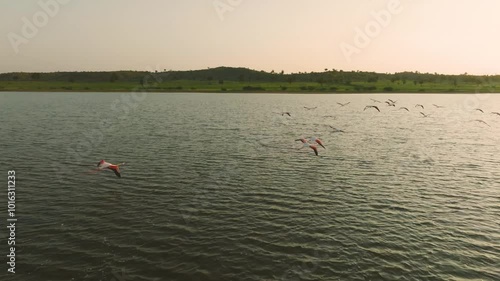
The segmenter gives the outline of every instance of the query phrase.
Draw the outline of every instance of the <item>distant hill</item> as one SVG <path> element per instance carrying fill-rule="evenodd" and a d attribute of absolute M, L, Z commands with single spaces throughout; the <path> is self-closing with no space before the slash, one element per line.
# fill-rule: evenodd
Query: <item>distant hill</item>
<path fill-rule="evenodd" d="M 448 93 L 500 92 L 500 75 L 490 76 L 481 76 L 464 74 L 458 75 L 448 75 L 413 72 L 383 73 L 326 69 L 322 72 L 296 73 L 286 74 L 282 71 L 278 72 L 272 72 L 259 71 L 246 68 L 223 67 L 198 70 L 180 71 L 158 71 L 153 73 L 144 71 L 75 72 L 30 73 L 22 72 L 0 74 L 0 91 L 98 91 L 102 92 L 115 91 L 131 91 L 138 87 L 151 91 L 166 92 L 170 91 L 219 92 L 341 92 L 349 93 L 390 92 L 411 93 L 409 92 Z M 145 83 L 147 76 L 155 75 L 161 83 L 151 84 L 151 76 L 147 79 L 149 83 Z"/>
<path fill-rule="evenodd" d="M 418 83 L 438 83 L 447 82 L 454 84 L 461 82 L 468 83 L 475 83 L 500 82 L 500 75 L 492 76 L 480 76 L 463 74 L 461 75 L 449 75 L 412 72 L 405 72 L 390 74 L 358 71 L 326 70 L 322 72 L 298 73 L 287 74 L 274 72 L 257 71 L 246 68 L 221 67 L 200 70 L 178 71 L 169 71 L 157 72 L 156 75 L 165 81 L 182 80 L 213 81 L 223 80 L 227 81 L 250 82 L 317 82 L 321 84 L 325 83 L 346 84 L 354 82 L 375 82 L 380 79 L 385 79 L 393 81 L 398 81 Z M 32 73 L 20 72 L 0 74 L 0 81 L 26 81 L 79 82 L 110 82 L 119 81 L 140 83 L 141 79 L 147 76 L 150 72 L 140 71 L 116 71 L 112 72 L 63 72 L 41 73 Z"/>

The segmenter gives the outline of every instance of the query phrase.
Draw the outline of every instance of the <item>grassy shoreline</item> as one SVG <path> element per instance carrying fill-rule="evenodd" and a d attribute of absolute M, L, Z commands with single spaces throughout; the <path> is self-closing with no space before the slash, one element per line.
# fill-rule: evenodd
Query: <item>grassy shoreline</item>
<path fill-rule="evenodd" d="M 338 93 L 361 93 L 365 94 L 374 93 L 440 93 L 444 94 L 469 93 L 495 93 L 500 92 L 500 84 L 487 84 L 461 83 L 457 86 L 444 83 L 430 83 L 418 84 L 408 83 L 404 84 L 384 80 L 373 83 L 363 82 L 358 82 L 347 84 L 340 84 L 309 82 L 296 82 L 292 83 L 274 82 L 245 82 L 227 81 L 222 83 L 202 81 L 176 80 L 153 84 L 149 86 L 142 86 L 138 83 L 128 82 L 86 82 L 30 81 L 0 81 L 0 92 L 123 92 L 140 91 L 164 93 L 175 92 L 204 93 L 317 93 L 333 94 Z"/>

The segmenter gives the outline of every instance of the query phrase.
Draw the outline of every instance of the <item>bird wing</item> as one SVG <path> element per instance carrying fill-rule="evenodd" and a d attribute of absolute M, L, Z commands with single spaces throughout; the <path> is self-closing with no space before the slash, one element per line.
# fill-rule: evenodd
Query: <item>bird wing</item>
<path fill-rule="evenodd" d="M 121 175 L 119 171 L 115 170 L 113 170 L 113 171 L 117 177 L 121 178 Z"/>
<path fill-rule="evenodd" d="M 327 148 L 323 145 L 323 144 L 321 140 L 317 139 L 316 138 L 315 142 L 325 149 Z"/>
<path fill-rule="evenodd" d="M 117 177 L 121 178 L 121 176 L 120 171 L 118 166 L 112 166 L 108 168 L 110 169 L 114 172 Z"/>

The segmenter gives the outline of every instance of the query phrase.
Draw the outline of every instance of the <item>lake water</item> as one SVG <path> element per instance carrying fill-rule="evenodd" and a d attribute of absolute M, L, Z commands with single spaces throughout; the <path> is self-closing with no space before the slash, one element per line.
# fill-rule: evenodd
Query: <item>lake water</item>
<path fill-rule="evenodd" d="M 489 112 L 500 111 L 500 95 L 459 95 L 401 94 L 387 95 L 237 94 L 25 93 L 0 93 L 0 160 L 5 183 L 8 170 L 15 169 L 17 181 L 17 260 L 15 280 L 95 280 L 110 281 L 143 280 L 500 280 L 500 117 Z M 101 158 L 113 163 L 125 162 L 121 179 L 111 172 L 89 173 Z M 327 149 L 319 148 L 319 157 L 294 140 L 312 136 L 321 138 Z M 384 101 L 388 98 L 398 101 L 395 108 L 369 99 Z M 6 235 L 2 235 L 2 253 L 7 255 Z M 372 109 L 362 110 L 367 105 L 379 105 L 381 112 Z M 335 134 L 328 124 L 346 132 Z M 276 114 L 284 111 L 291 112 L 291 117 Z M 7 209 L 6 197 L 2 196 L 2 206 Z M 340 108 L 337 102 L 350 104 Z M 402 105 L 411 111 L 398 110 Z M 426 109 L 414 108 L 421 103 Z M 307 111 L 304 106 L 318 108 Z M 424 118 L 419 111 L 431 115 Z"/>

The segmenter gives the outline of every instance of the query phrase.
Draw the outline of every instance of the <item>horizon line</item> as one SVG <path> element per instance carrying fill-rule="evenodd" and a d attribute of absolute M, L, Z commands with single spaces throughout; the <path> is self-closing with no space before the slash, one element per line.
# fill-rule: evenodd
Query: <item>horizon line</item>
<path fill-rule="evenodd" d="M 412 71 L 408 70 L 397 72 L 382 72 L 362 70 L 349 70 L 330 68 L 326 68 L 322 71 L 308 71 L 290 72 L 286 72 L 282 70 L 277 71 L 273 70 L 270 71 L 254 69 L 248 67 L 240 66 L 218 66 L 216 67 L 211 67 L 195 69 L 175 70 L 169 69 L 167 71 L 165 67 L 163 70 L 158 69 L 153 71 L 149 70 L 133 70 L 131 69 L 127 70 L 123 69 L 119 70 L 68 70 L 46 71 L 21 71 L 5 72 L 1 72 L 0 75 L 20 73 L 43 73 L 47 74 L 54 73 L 85 73 L 108 72 L 143 72 L 156 73 L 175 72 L 194 71 L 198 71 L 222 68 L 243 69 L 260 72 L 272 73 L 279 74 L 283 71 L 283 75 L 300 74 L 323 73 L 336 71 L 339 72 L 359 72 L 381 74 L 392 75 L 402 73 L 411 73 L 420 74 L 435 75 L 458 76 L 466 75 L 467 76 L 500 76 L 500 73 L 492 74 L 474 74 L 466 72 L 459 74 L 455 74 L 431 72 L 421 72 L 417 70 Z"/>

